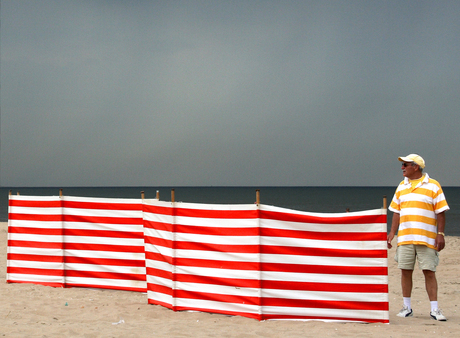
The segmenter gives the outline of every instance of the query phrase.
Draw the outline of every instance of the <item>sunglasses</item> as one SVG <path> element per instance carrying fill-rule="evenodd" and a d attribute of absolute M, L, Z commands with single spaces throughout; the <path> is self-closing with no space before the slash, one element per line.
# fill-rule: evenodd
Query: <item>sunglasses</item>
<path fill-rule="evenodd" d="M 411 166 L 415 165 L 412 163 L 402 163 L 403 168 L 404 167 Z"/>

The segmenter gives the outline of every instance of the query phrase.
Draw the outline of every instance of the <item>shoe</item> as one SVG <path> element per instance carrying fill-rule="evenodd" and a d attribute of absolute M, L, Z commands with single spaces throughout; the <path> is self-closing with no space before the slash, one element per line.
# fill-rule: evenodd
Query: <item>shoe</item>
<path fill-rule="evenodd" d="M 409 317 L 413 316 L 413 310 L 407 307 L 408 306 L 403 306 L 403 307 L 397 315 L 399 317 Z"/>
<path fill-rule="evenodd" d="M 447 319 L 442 313 L 440 309 L 435 309 L 430 312 L 431 319 L 432 318 L 439 321 L 446 321 Z"/>

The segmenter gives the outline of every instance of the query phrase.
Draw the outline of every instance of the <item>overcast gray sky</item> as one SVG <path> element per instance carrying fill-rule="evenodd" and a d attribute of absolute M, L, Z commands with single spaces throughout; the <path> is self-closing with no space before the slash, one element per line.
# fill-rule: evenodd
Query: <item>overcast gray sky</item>
<path fill-rule="evenodd" d="M 324 1 L 243 1 L 1 0 L 1 158 L 0 185 L 5 186 L 284 186 L 396 185 L 402 178 L 397 156 L 417 152 L 427 161 L 426 171 L 443 185 L 459 186 L 460 76 L 460 1 Z"/>

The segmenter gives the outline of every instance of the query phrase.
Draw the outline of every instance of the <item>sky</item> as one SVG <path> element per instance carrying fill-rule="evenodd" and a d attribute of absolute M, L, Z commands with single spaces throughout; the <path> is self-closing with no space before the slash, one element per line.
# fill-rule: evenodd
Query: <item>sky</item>
<path fill-rule="evenodd" d="M 398 156 L 417 153 L 426 159 L 426 172 L 445 186 L 460 186 L 458 171 L 460 148 L 460 1 L 389 0 L 297 1 L 244 1 L 1 0 L 0 45 L 0 122 L 0 186 L 59 186 L 395 186 L 403 179 Z"/>

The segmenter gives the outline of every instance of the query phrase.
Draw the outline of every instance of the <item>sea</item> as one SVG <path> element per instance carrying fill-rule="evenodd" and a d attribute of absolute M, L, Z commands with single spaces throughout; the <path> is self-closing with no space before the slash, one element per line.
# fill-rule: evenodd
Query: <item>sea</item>
<path fill-rule="evenodd" d="M 145 198 L 155 198 L 158 191 L 160 200 L 165 201 L 171 201 L 172 193 L 176 202 L 216 204 L 251 204 L 256 202 L 256 191 L 259 189 L 260 203 L 274 206 L 303 211 L 325 213 L 339 213 L 347 211 L 359 211 L 382 208 L 385 196 L 389 206 L 396 187 L 263 187 L 163 187 L 0 187 L 0 222 L 8 222 L 8 193 L 33 196 L 58 196 L 61 188 L 63 194 L 68 196 L 89 197 L 120 198 L 141 198 L 142 191 Z M 443 187 L 450 209 L 446 214 L 446 235 L 460 236 L 460 187 Z M 392 213 L 388 211 L 387 227 L 390 228 Z"/>

